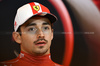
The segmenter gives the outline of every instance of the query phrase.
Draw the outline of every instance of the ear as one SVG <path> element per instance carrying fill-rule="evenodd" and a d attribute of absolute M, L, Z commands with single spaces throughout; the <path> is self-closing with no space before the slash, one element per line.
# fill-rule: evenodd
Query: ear
<path fill-rule="evenodd" d="M 53 40 L 53 34 L 54 30 L 52 29 L 51 29 L 51 40 Z"/>
<path fill-rule="evenodd" d="M 17 43 L 21 44 L 21 35 L 17 32 L 13 32 L 12 34 L 13 38 Z"/>

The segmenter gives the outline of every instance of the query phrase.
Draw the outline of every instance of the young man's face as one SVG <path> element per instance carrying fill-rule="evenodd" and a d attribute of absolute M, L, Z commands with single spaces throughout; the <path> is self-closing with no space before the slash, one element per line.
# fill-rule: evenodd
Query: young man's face
<path fill-rule="evenodd" d="M 51 24 L 49 19 L 44 17 L 32 17 L 32 18 L 28 20 L 25 24 L 22 25 L 20 29 L 21 29 L 20 43 L 19 41 L 21 48 L 21 50 L 27 53 L 34 54 L 34 55 L 38 55 L 49 54 L 50 52 L 51 41 L 53 38 L 53 29 L 51 28 Z"/>

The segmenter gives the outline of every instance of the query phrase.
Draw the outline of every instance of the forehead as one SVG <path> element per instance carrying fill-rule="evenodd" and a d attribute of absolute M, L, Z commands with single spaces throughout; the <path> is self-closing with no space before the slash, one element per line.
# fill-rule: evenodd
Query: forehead
<path fill-rule="evenodd" d="M 34 17 L 33 17 L 27 20 L 23 25 L 27 25 L 33 23 L 37 24 L 48 23 L 51 25 L 51 23 L 49 19 L 45 17 L 40 16 L 36 16 Z"/>

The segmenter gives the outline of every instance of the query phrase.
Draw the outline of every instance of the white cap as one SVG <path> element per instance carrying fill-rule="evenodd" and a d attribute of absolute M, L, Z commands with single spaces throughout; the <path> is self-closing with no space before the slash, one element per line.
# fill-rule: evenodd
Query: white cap
<path fill-rule="evenodd" d="M 14 31 L 16 32 L 19 27 L 20 26 L 25 23 L 28 19 L 36 15 L 45 16 L 48 18 L 50 18 L 48 19 L 52 22 L 50 23 L 54 23 L 57 19 L 55 15 L 51 14 L 48 8 L 41 4 L 36 2 L 32 2 L 27 4 L 26 4 L 21 7 L 17 10 L 17 13 L 15 17 L 14 24 Z"/>

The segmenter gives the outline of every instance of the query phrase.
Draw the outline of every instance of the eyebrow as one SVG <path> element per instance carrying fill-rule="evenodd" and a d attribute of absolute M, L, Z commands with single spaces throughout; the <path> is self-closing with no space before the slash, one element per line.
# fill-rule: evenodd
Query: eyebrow
<path fill-rule="evenodd" d="M 35 23 L 31 23 L 25 26 L 26 27 L 31 26 L 35 26 L 37 24 Z"/>
<path fill-rule="evenodd" d="M 24 27 L 32 26 L 36 26 L 36 23 L 31 23 L 27 25 Z M 41 25 L 51 25 L 49 24 L 51 23 L 45 22 Z"/>
<path fill-rule="evenodd" d="M 50 25 L 50 23 L 46 22 L 41 25 Z"/>

